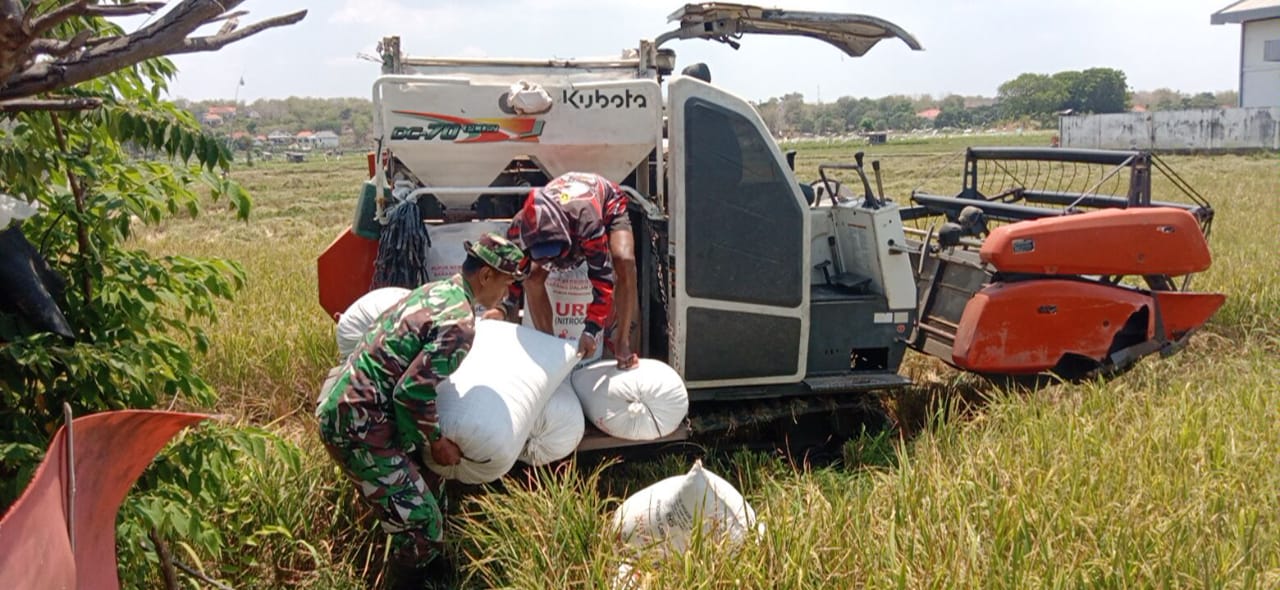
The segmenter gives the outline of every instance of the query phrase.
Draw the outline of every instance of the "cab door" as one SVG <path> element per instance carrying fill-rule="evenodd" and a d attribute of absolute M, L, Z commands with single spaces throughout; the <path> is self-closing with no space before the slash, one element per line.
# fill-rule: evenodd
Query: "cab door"
<path fill-rule="evenodd" d="M 802 379 L 807 359 L 810 262 L 808 208 L 792 173 L 756 111 L 742 99 L 694 78 L 678 77 L 669 84 L 669 127 L 671 176 L 669 206 L 671 222 L 670 245 L 674 257 L 676 281 L 672 291 L 672 363 L 691 388 L 794 383 Z"/>

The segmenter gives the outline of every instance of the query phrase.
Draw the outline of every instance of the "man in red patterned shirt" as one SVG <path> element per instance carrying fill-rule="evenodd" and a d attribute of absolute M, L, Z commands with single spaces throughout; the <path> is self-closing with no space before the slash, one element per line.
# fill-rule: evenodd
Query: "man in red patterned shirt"
<path fill-rule="evenodd" d="M 636 292 L 636 271 L 633 233 L 627 211 L 628 198 L 617 184 L 597 174 L 570 172 L 552 179 L 544 188 L 532 190 L 508 230 L 508 239 L 523 246 L 532 261 L 532 269 L 522 285 L 512 285 L 511 300 L 518 301 L 522 293 L 526 299 L 526 309 L 538 330 L 552 334 L 553 312 L 545 284 L 549 270 L 573 269 L 585 261 L 592 290 L 592 302 L 588 305 L 583 333 L 579 343 L 579 351 L 585 359 L 593 355 L 611 312 L 614 320 L 613 349 L 619 368 L 628 369 L 638 365 L 638 358 L 631 350 L 630 339 Z M 620 294 L 615 302 L 615 289 Z"/>

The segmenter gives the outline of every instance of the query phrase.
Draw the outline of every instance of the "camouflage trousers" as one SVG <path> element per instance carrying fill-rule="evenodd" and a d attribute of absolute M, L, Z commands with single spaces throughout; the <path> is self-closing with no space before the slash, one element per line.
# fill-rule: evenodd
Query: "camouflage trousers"
<path fill-rule="evenodd" d="M 340 403 L 335 406 L 321 407 L 318 415 L 321 439 L 328 452 L 355 484 L 363 500 L 377 513 L 382 529 L 392 536 L 392 558 L 403 565 L 412 567 L 425 565 L 441 553 L 443 534 L 443 516 L 436 494 L 442 488 L 439 477 L 424 468 L 411 453 L 395 444 L 395 424 L 393 418 L 385 413 L 357 410 Z"/>

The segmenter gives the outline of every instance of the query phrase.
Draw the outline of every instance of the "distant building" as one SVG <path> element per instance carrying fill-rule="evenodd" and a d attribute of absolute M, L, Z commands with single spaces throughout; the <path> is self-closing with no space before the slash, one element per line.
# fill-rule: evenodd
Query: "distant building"
<path fill-rule="evenodd" d="M 202 123 L 209 126 L 220 126 L 223 122 L 223 118 L 220 116 L 212 112 L 206 112 L 201 118 Z"/>
<path fill-rule="evenodd" d="M 221 106 L 212 106 L 208 108 L 208 113 L 222 117 L 224 119 L 228 119 L 235 118 L 237 114 L 237 107 L 229 105 L 223 105 Z"/>
<path fill-rule="evenodd" d="M 1280 0 L 1239 0 L 1211 15 L 1211 24 L 1242 23 L 1240 68 L 1239 79 L 1239 107 L 1280 107 Z"/>
<path fill-rule="evenodd" d="M 294 136 L 287 132 L 276 130 L 278 131 L 273 131 L 267 136 L 267 140 L 274 145 L 288 145 L 293 142 Z"/>
<path fill-rule="evenodd" d="M 339 136 L 334 132 L 327 130 L 323 130 L 314 134 L 311 139 L 313 146 L 323 149 L 336 149 L 339 145 Z"/>
<path fill-rule="evenodd" d="M 931 121 L 936 119 L 941 113 L 941 110 L 938 108 L 929 108 L 916 113 L 917 117 L 923 118 Z"/>

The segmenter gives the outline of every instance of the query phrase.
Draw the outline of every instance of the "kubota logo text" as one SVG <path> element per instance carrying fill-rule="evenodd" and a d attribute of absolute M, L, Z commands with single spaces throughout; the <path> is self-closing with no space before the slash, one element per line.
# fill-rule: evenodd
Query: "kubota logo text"
<path fill-rule="evenodd" d="M 621 93 L 615 92 L 606 92 L 598 89 L 594 91 L 562 90 L 562 102 L 578 109 L 589 109 L 594 108 L 605 109 L 612 108 L 616 109 L 647 108 L 647 97 L 642 94 L 632 92 L 628 89 Z"/>
<path fill-rule="evenodd" d="M 391 131 L 390 141 L 448 141 L 456 143 L 476 143 L 513 141 L 536 142 L 543 131 L 544 121 L 529 117 L 520 117 L 481 119 L 466 119 L 443 114 L 408 111 L 392 111 L 397 114 L 424 120 L 424 124 L 395 126 Z"/>

